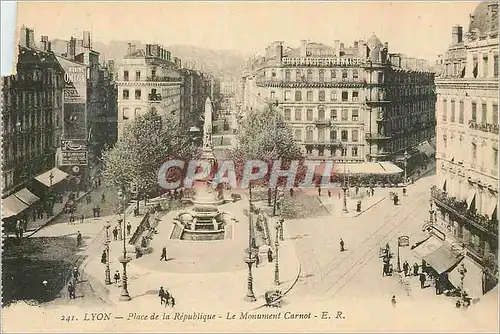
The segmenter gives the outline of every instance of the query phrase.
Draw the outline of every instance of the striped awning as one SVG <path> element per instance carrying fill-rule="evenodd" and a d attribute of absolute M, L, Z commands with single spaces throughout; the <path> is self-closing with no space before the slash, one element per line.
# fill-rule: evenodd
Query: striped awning
<path fill-rule="evenodd" d="M 403 172 L 403 170 L 391 162 L 367 162 L 363 163 L 346 164 L 338 163 L 334 164 L 334 171 L 339 174 L 345 173 L 344 171 L 348 174 L 395 174 Z"/>
<path fill-rule="evenodd" d="M 54 167 L 50 170 L 34 178 L 38 181 L 49 188 L 52 187 L 63 180 L 69 175 L 59 169 Z"/>
<path fill-rule="evenodd" d="M 10 195 L 9 197 L 2 199 L 2 218 L 8 218 L 16 215 L 28 208 L 28 205 L 27 205 L 20 200 L 15 196 L 14 195 Z"/>
<path fill-rule="evenodd" d="M 31 192 L 26 188 L 24 188 L 13 195 L 16 197 L 24 203 L 28 205 L 28 206 L 38 201 L 39 199 L 38 197 Z"/>

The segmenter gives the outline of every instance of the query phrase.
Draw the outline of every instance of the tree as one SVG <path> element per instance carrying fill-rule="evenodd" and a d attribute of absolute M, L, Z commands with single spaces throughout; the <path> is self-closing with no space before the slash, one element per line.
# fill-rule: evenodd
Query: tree
<path fill-rule="evenodd" d="M 238 140 L 238 146 L 230 152 L 230 156 L 235 163 L 235 168 L 237 179 L 241 180 L 243 176 L 245 162 L 252 160 L 259 160 L 267 162 L 268 166 L 268 172 L 263 180 L 252 183 L 265 186 L 269 185 L 272 167 L 274 160 L 281 160 L 282 169 L 288 168 L 291 162 L 295 160 L 302 161 L 302 156 L 299 147 L 295 141 L 293 131 L 289 124 L 285 120 L 281 112 L 271 105 L 263 111 L 257 111 L 249 114 L 247 118 L 241 123 L 239 132 L 237 136 Z M 277 186 L 284 185 L 284 178 L 279 178 Z M 301 165 L 298 175 L 304 171 Z M 267 199 L 270 201 L 270 191 Z"/>
<path fill-rule="evenodd" d="M 106 185 L 129 191 L 132 186 L 138 200 L 153 194 L 157 194 L 159 189 L 158 180 L 158 172 L 163 163 L 168 160 L 177 159 L 186 161 L 196 155 L 197 148 L 193 145 L 187 131 L 180 127 L 174 118 L 160 115 L 151 110 L 145 114 L 138 117 L 126 126 L 122 135 L 118 140 L 114 147 L 105 149 L 103 153 L 103 168 L 102 173 Z"/>

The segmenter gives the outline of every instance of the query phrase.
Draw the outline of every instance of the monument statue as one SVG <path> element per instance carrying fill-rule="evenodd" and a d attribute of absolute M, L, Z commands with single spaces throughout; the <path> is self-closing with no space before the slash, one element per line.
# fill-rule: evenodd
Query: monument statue
<path fill-rule="evenodd" d="M 210 97 L 207 97 L 205 104 L 204 122 L 203 133 L 203 137 L 202 152 L 201 159 L 210 161 L 212 165 L 215 161 L 215 155 L 213 150 L 212 131 L 212 103 Z"/>

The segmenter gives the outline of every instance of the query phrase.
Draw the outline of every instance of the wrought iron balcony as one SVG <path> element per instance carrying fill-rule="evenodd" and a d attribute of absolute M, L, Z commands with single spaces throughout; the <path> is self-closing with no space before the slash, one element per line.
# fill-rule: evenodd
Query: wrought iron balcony
<path fill-rule="evenodd" d="M 321 119 L 315 118 L 314 121 L 314 125 L 315 123 L 318 127 L 320 125 L 325 126 L 329 126 L 331 125 L 331 121 L 328 119 Z"/>
<path fill-rule="evenodd" d="M 441 207 L 452 213 L 459 218 L 470 225 L 481 231 L 492 235 L 498 239 L 498 219 L 494 220 L 486 214 L 482 214 L 469 210 L 465 200 L 460 200 L 455 197 L 451 197 L 445 192 L 438 189 L 435 185 L 431 189 L 431 193 L 436 205 Z"/>
<path fill-rule="evenodd" d="M 365 133 L 365 139 L 368 140 L 387 140 L 392 138 L 393 137 L 384 134 L 374 133 Z"/>
<path fill-rule="evenodd" d="M 498 134 L 499 132 L 499 125 L 497 124 L 487 123 L 481 122 L 483 123 L 477 123 L 476 121 L 472 120 L 470 120 L 469 123 L 469 128 L 476 130 Z"/>
<path fill-rule="evenodd" d="M 148 77 L 147 76 L 146 81 L 153 82 L 181 82 L 183 78 L 179 77 L 175 77 L 161 76 L 155 76 L 153 77 Z"/>

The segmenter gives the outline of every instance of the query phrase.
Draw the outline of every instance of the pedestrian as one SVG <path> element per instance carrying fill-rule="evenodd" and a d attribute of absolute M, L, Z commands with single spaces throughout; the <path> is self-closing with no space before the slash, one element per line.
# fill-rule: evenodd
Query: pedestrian
<path fill-rule="evenodd" d="M 118 270 L 117 269 L 114 275 L 115 284 L 118 284 L 118 282 L 120 279 L 120 274 Z"/>
<path fill-rule="evenodd" d="M 76 299 L 75 290 L 75 288 L 71 282 L 69 282 L 67 289 L 68 290 L 69 298 L 70 299 Z"/>
<path fill-rule="evenodd" d="M 273 262 L 273 253 L 271 247 L 269 247 L 267 252 L 268 262 L 271 263 Z"/>
<path fill-rule="evenodd" d="M 101 201 L 104 202 L 105 202 L 105 196 L 104 192 L 101 196 Z"/>
<path fill-rule="evenodd" d="M 331 191 L 329 188 L 328 193 L 328 197 L 331 198 Z"/>
<path fill-rule="evenodd" d="M 100 217 L 100 213 L 101 209 L 99 205 L 96 207 L 97 218 L 98 217 Z"/>
<path fill-rule="evenodd" d="M 165 307 L 170 305 L 170 298 L 171 294 L 167 291 L 169 290 L 165 290 L 164 293 L 164 294 L 163 298 L 165 303 Z"/>
<path fill-rule="evenodd" d="M 130 222 L 128 222 L 126 227 L 127 231 L 127 236 L 129 236 L 131 231 L 131 229 L 132 227 Z"/>
<path fill-rule="evenodd" d="M 167 261 L 167 253 L 166 246 L 164 246 L 162 250 L 162 252 L 161 256 L 160 261 L 165 260 L 163 261 Z"/>
<path fill-rule="evenodd" d="M 116 226 L 115 226 L 112 232 L 113 234 L 114 239 L 116 242 L 118 235 L 118 230 Z"/>
<path fill-rule="evenodd" d="M 402 193 L 403 191 L 403 196 L 406 196 L 406 188 L 403 188 Z"/>
<path fill-rule="evenodd" d="M 284 227 L 284 220 L 282 217 L 279 222 L 279 237 L 280 241 L 284 241 L 284 231 L 283 233 Z"/>
<path fill-rule="evenodd" d="M 318 187 L 318 196 L 321 196 L 321 187 Z"/>
<path fill-rule="evenodd" d="M 391 303 L 394 308 L 396 305 L 396 298 L 394 294 L 391 299 Z"/>
<path fill-rule="evenodd" d="M 74 223 L 75 219 L 74 215 L 72 214 L 74 213 L 71 213 L 69 218 L 69 222 L 70 224 Z"/>
<path fill-rule="evenodd" d="M 409 270 L 409 265 L 406 260 L 403 264 L 403 269 L 405 276 L 408 276 Z"/>
<path fill-rule="evenodd" d="M 164 291 L 163 287 L 160 287 L 159 291 L 158 296 L 160 299 L 160 305 L 162 305 L 164 300 L 165 295 L 165 291 Z"/>
<path fill-rule="evenodd" d="M 82 236 L 80 231 L 78 231 L 77 236 L 77 247 L 78 247 L 82 245 Z"/>
<path fill-rule="evenodd" d="M 421 289 L 424 289 L 425 288 L 426 276 L 423 272 L 421 272 L 419 277 Z"/>
<path fill-rule="evenodd" d="M 356 197 L 358 195 L 359 191 L 359 186 L 356 186 L 355 191 Z"/>
<path fill-rule="evenodd" d="M 293 197 L 294 191 L 294 189 L 292 188 L 290 188 L 290 197 Z"/>
<path fill-rule="evenodd" d="M 85 223 L 84 222 L 84 214 L 82 213 L 80 221 L 81 224 Z"/>
<path fill-rule="evenodd" d="M 416 276 L 418 275 L 418 271 L 419 267 L 417 263 L 414 263 L 413 268 L 413 275 Z"/>
<path fill-rule="evenodd" d="M 374 196 L 375 191 L 373 187 L 371 189 L 371 196 Z"/>
<path fill-rule="evenodd" d="M 441 283 L 438 277 L 437 276 L 434 280 L 435 286 L 435 291 L 436 295 L 439 295 L 441 292 Z"/>
<path fill-rule="evenodd" d="M 223 135 L 222 137 L 221 135 L 221 144 L 219 145 L 223 145 L 224 139 Z"/>
<path fill-rule="evenodd" d="M 73 270 L 73 275 L 75 285 L 77 282 L 78 284 L 80 274 L 77 267 L 74 267 Z"/>
<path fill-rule="evenodd" d="M 97 210 L 95 205 L 92 210 L 93 210 L 93 217 L 96 218 L 97 216 Z"/>
<path fill-rule="evenodd" d="M 106 264 L 107 260 L 107 255 L 106 250 L 103 250 L 101 257 L 101 262 L 102 264 Z"/>
<path fill-rule="evenodd" d="M 344 244 L 344 242 L 342 238 L 340 240 L 340 250 L 341 252 L 345 251 Z"/>

